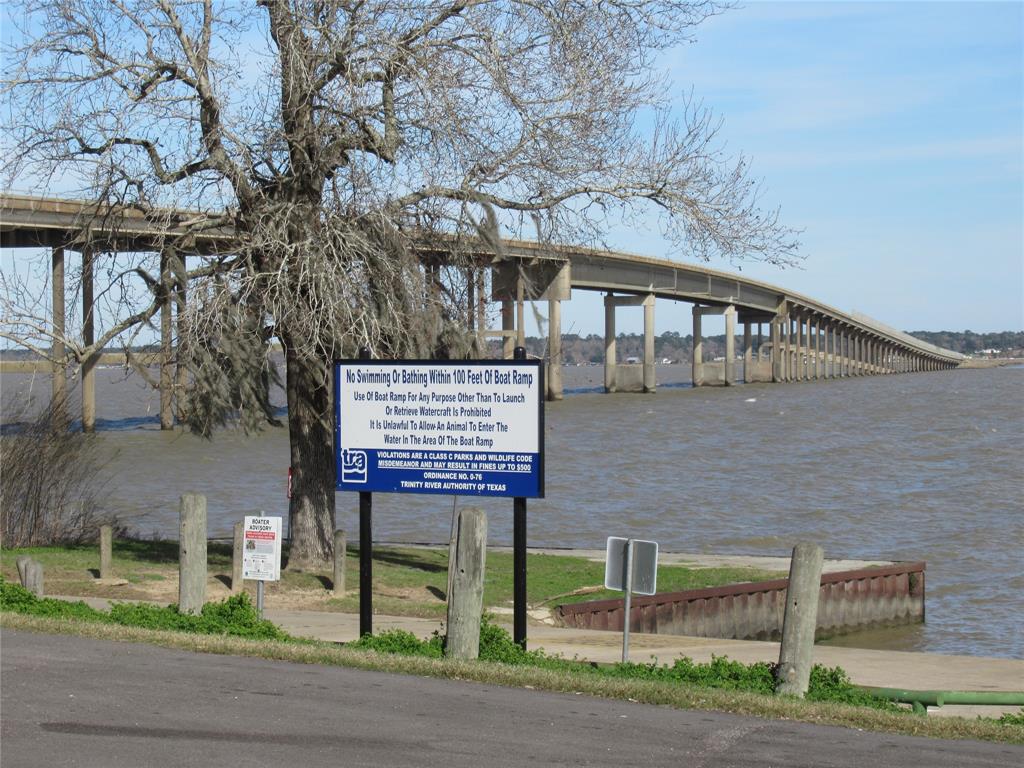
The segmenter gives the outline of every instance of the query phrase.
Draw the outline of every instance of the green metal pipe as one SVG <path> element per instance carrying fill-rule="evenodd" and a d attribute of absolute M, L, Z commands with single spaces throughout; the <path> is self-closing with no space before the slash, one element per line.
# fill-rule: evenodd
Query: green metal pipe
<path fill-rule="evenodd" d="M 861 690 L 873 696 L 893 701 L 912 704 L 915 712 L 925 713 L 927 706 L 942 706 L 946 704 L 981 705 L 1024 706 L 1024 692 L 965 691 L 913 690 L 866 686 L 856 686 Z"/>

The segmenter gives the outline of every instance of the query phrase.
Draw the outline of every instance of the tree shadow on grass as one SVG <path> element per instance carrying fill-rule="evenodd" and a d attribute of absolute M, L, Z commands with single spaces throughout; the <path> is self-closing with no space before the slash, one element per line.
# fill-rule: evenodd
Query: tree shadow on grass
<path fill-rule="evenodd" d="M 398 552 L 393 550 L 378 550 L 373 551 L 373 561 L 434 573 L 447 572 L 447 566 L 429 561 L 426 556 L 422 557 L 407 551 Z M 354 556 L 358 558 L 358 550 L 356 550 Z"/>

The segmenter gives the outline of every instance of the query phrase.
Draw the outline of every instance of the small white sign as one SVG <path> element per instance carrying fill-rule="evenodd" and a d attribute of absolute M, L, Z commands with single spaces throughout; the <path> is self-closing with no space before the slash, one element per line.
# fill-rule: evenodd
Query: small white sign
<path fill-rule="evenodd" d="M 276 581 L 280 579 L 282 517 L 246 516 L 244 520 L 243 533 L 243 579 L 263 581 Z"/>
<path fill-rule="evenodd" d="M 658 543 L 651 541 L 608 536 L 606 550 L 605 589 L 625 591 L 628 585 L 630 591 L 634 594 L 647 596 L 656 594 L 658 550 Z M 631 579 L 626 573 L 629 543 L 632 542 L 632 570 Z"/>

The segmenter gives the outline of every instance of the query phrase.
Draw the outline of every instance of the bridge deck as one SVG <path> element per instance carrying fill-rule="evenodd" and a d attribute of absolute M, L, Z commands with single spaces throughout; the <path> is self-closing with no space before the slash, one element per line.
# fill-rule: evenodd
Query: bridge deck
<path fill-rule="evenodd" d="M 964 355 L 931 345 L 861 314 L 848 313 L 786 289 L 738 275 L 701 266 L 631 254 L 578 247 L 550 246 L 522 241 L 506 242 L 507 257 L 529 261 L 557 261 L 570 263 L 570 285 L 577 289 L 653 296 L 709 306 L 736 306 L 742 321 L 768 322 L 783 310 L 814 318 L 945 363 L 960 364 Z M 222 252 L 231 250 L 232 232 L 218 221 L 216 212 L 158 210 L 150 213 L 127 207 L 97 207 L 94 203 L 0 193 L 0 247 L 73 247 L 87 240 L 106 250 L 154 250 L 168 234 L 186 238 L 177 246 L 198 253 Z"/>

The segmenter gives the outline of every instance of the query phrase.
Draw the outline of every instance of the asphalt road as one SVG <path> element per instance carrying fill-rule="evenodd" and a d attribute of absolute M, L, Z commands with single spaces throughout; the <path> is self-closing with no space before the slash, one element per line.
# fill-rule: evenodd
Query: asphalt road
<path fill-rule="evenodd" d="M 78 766 L 105 768 L 149 766 L 272 766 L 276 768 L 386 766 L 517 766 L 550 765 L 726 767 L 730 766 L 975 766 L 1024 765 L 1024 748 L 986 743 L 940 741 L 704 712 L 692 712 L 570 695 L 263 660 L 198 654 L 147 646 L 4 630 L 0 635 L 1 757 L 3 768 Z"/>

